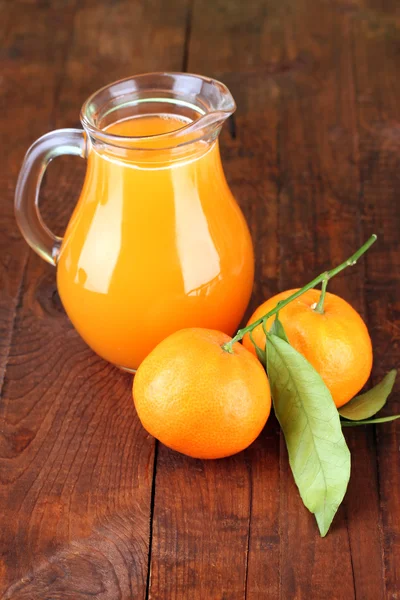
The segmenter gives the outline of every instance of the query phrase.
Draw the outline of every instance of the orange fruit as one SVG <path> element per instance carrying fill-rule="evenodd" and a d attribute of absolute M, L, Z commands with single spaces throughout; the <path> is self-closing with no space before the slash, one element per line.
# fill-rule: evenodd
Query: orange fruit
<path fill-rule="evenodd" d="M 197 328 L 179 330 L 161 342 L 140 365 L 134 378 L 133 389 L 134 403 L 140 420 L 146 430 L 167 446 L 191 457 L 206 459 L 222 458 L 237 453 L 251 444 L 262 430 L 270 413 L 271 403 L 269 383 L 265 371 L 257 359 L 239 343 L 235 344 L 231 354 L 220 347 L 232 338 L 219 331 Z"/>
<path fill-rule="evenodd" d="M 323 314 L 318 313 L 314 309 L 320 297 L 320 291 L 311 289 L 279 311 L 279 317 L 291 345 L 307 359 L 321 376 L 331 393 L 337 407 L 344 405 L 357 394 L 369 378 L 372 367 L 372 349 L 371 340 L 366 326 L 361 317 L 345 300 L 334 294 L 326 293 Z M 248 324 L 252 323 L 273 309 L 280 302 L 298 290 L 289 290 L 274 296 L 259 306 L 250 319 Z M 265 349 L 265 335 L 261 325 L 252 332 L 254 340 L 260 348 Z M 247 333 L 243 340 L 244 346 L 255 355 L 255 349 Z M 271 317 L 267 322 L 266 327 L 269 331 L 275 317 Z"/>

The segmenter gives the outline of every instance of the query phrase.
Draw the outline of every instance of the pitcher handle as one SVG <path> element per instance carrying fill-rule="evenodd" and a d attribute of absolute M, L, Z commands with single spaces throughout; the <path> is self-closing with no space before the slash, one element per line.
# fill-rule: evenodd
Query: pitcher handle
<path fill-rule="evenodd" d="M 86 139 L 84 131 L 79 129 L 59 129 L 44 135 L 34 142 L 26 154 L 18 178 L 15 195 L 15 214 L 18 225 L 26 241 L 37 254 L 52 265 L 56 265 L 62 238 L 53 234 L 47 227 L 42 219 L 39 208 L 39 195 L 40 187 L 44 173 L 51 160 L 62 155 L 73 155 L 86 158 Z"/>

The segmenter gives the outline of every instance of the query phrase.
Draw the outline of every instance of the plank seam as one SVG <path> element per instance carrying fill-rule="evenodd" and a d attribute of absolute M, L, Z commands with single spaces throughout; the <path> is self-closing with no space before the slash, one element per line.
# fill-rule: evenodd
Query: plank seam
<path fill-rule="evenodd" d="M 253 504 L 253 477 L 251 465 L 246 455 L 245 461 L 249 477 L 249 504 L 248 527 L 247 538 L 246 555 L 245 568 L 244 591 L 244 600 L 247 600 L 248 592 L 248 572 L 250 551 L 251 539 L 252 510 Z"/>
<path fill-rule="evenodd" d="M 349 77 L 349 86 L 351 102 L 349 102 L 352 130 L 357 134 L 358 129 L 357 124 L 356 96 L 355 81 L 354 58 L 355 58 L 352 40 L 351 18 L 345 16 L 344 21 L 344 26 L 346 27 L 348 50 L 351 59 L 347 73 Z M 344 513 L 349 549 L 351 570 L 353 583 L 353 592 L 355 600 L 357 599 L 357 589 L 353 558 L 353 550 L 351 540 L 351 536 L 348 518 L 347 506 L 346 504 Z M 354 154 L 354 158 L 357 162 L 358 168 L 358 209 L 360 212 L 362 195 L 362 186 L 360 170 L 360 157 L 358 140 L 358 136 L 356 134 L 352 149 Z M 365 286 L 365 278 L 364 263 L 362 263 L 360 279 L 362 283 L 362 300 L 365 308 L 366 301 Z M 357 228 L 357 235 L 359 246 L 363 237 L 363 229 L 361 219 L 358 217 Z"/>
<path fill-rule="evenodd" d="M 149 534 L 148 555 L 148 561 L 146 583 L 146 587 L 145 600 L 149 600 L 150 596 L 151 580 L 151 559 L 152 555 L 153 533 L 154 516 L 155 504 L 156 481 L 159 441 L 155 440 L 154 456 L 153 465 L 153 473 L 151 494 L 150 505 Z"/>
<path fill-rule="evenodd" d="M 347 507 L 346 505 L 346 509 L 344 512 L 344 517 L 346 525 L 347 535 L 348 539 L 350 559 L 350 563 L 352 575 L 353 587 L 354 599 L 357 600 L 357 592 L 355 578 L 352 549 L 350 532 L 348 524 L 348 520 Z"/>

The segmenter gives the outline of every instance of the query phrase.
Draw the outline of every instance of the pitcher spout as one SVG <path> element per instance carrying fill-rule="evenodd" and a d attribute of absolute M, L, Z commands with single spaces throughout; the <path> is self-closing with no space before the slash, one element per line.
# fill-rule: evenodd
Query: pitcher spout
<path fill-rule="evenodd" d="M 235 110 L 235 107 L 229 110 L 216 110 L 205 114 L 183 128 L 176 131 L 174 135 L 178 144 L 180 140 L 196 140 L 204 138 L 215 138 L 219 133 L 225 121 L 232 115 Z"/>
<path fill-rule="evenodd" d="M 236 109 L 234 100 L 228 88 L 217 80 L 193 74 L 181 73 L 150 73 L 129 78 L 102 89 L 88 99 L 82 108 L 81 117 L 82 123 L 89 137 L 94 141 L 121 148 L 147 150 L 174 147 L 202 139 L 212 140 L 217 137 L 224 122 Z M 181 120 L 183 126 L 166 134 L 129 137 L 111 134 L 108 130 L 110 124 L 145 114 L 170 115 Z"/>
<path fill-rule="evenodd" d="M 196 104 L 201 108 L 201 114 L 183 129 L 187 131 L 178 130 L 175 135 L 178 137 L 193 133 L 196 137 L 209 134 L 216 131 L 218 133 L 226 119 L 234 113 L 236 109 L 236 104 L 228 88 L 222 83 L 214 79 L 189 74 L 184 77 L 193 78 L 198 82 L 199 89 L 195 99 Z"/>

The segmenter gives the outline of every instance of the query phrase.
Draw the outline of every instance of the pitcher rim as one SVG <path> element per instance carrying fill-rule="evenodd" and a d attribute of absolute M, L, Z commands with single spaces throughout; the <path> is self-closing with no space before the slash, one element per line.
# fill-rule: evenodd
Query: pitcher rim
<path fill-rule="evenodd" d="M 155 148 L 135 146 L 135 142 L 145 143 L 157 139 L 175 139 L 186 135 L 192 131 L 199 131 L 200 136 L 164 148 L 176 148 L 187 145 L 200 140 L 207 134 L 211 133 L 216 129 L 221 128 L 224 121 L 236 111 L 236 104 L 228 87 L 222 82 L 217 79 L 197 74 L 177 71 L 155 71 L 142 73 L 117 80 L 99 88 L 86 99 L 81 108 L 80 115 L 80 120 L 85 131 L 96 139 L 110 145 L 124 148 L 146 150 L 155 150 Z M 88 108 L 99 95 L 112 87 L 129 81 L 147 78 L 152 76 L 157 77 L 179 76 L 197 79 L 209 84 L 218 86 L 222 98 L 226 101 L 221 108 L 202 112 L 198 110 L 200 117 L 171 132 L 139 136 L 126 136 L 110 133 L 96 125 L 88 113 Z M 186 104 L 182 99 L 181 103 Z"/>

